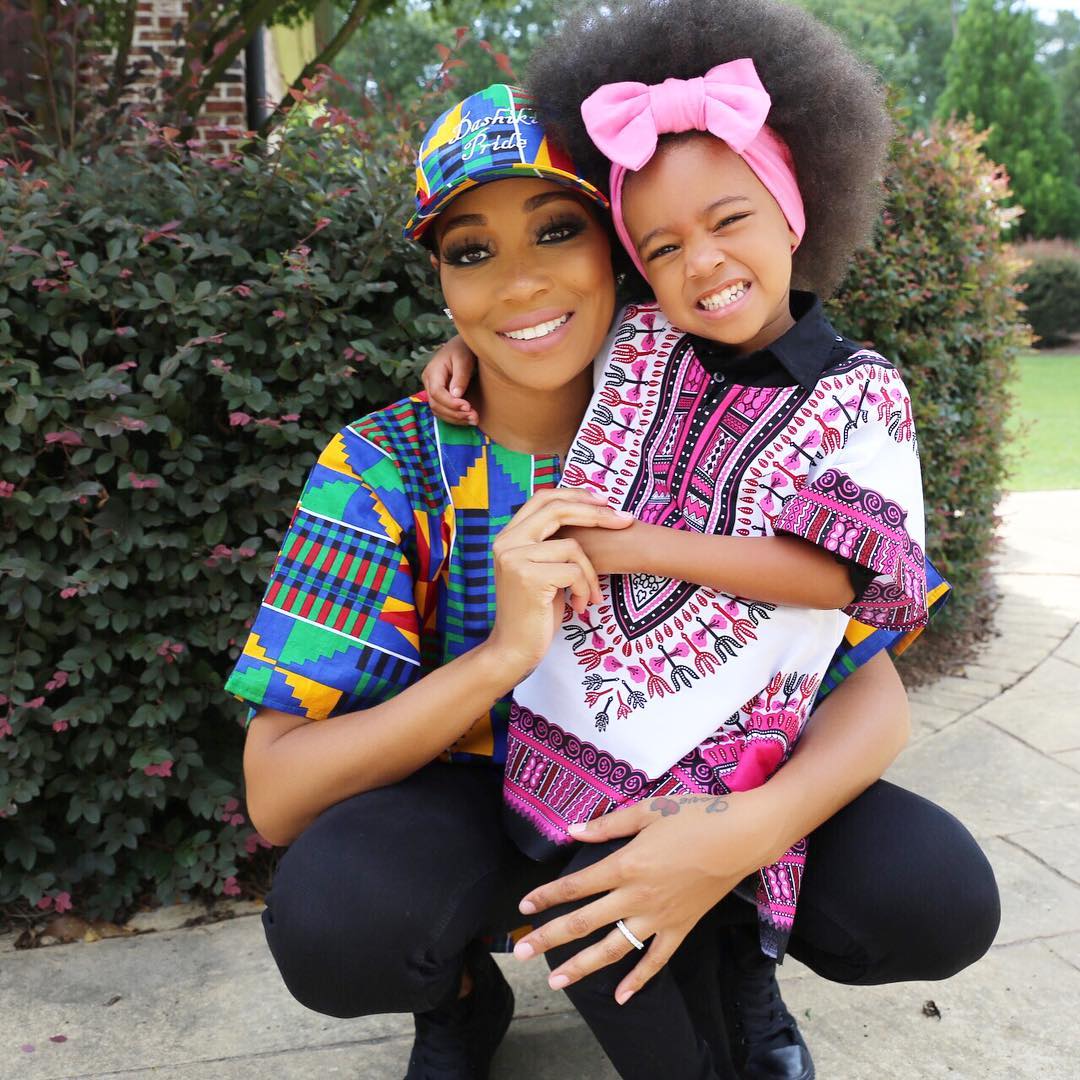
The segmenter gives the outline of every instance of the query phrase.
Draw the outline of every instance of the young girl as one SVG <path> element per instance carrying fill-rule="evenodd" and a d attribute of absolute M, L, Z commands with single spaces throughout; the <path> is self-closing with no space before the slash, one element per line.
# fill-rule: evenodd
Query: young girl
<path fill-rule="evenodd" d="M 903 645 L 926 621 L 928 605 L 918 453 L 907 390 L 890 362 L 834 333 L 813 294 L 791 289 L 794 269 L 803 281 L 829 291 L 872 220 L 889 130 L 881 91 L 865 68 L 805 13 L 776 3 L 636 2 L 619 6 L 617 22 L 592 14 L 571 22 L 533 65 L 532 84 L 550 128 L 586 166 L 604 154 L 616 233 L 657 302 L 629 305 L 618 320 L 592 402 L 568 456 L 562 483 L 598 492 L 639 521 L 619 535 L 575 535 L 602 577 L 603 602 L 581 614 L 568 610 L 550 652 L 514 695 L 504 788 L 510 832 L 535 857 L 581 833 L 582 824 L 644 798 L 657 813 L 674 812 L 673 797 L 695 792 L 718 796 L 759 786 L 786 760 L 809 715 L 849 621 L 849 643 L 878 630 Z M 793 920 L 806 853 L 800 843 L 760 874 L 757 891 L 763 951 L 781 958 Z M 597 900 L 589 922 L 615 924 L 609 946 L 640 950 L 654 928 Z M 429 383 L 461 382 L 460 350 L 437 363 Z M 543 939 L 547 947 L 575 936 L 552 924 Z M 815 61 L 792 60 L 794 43 Z"/>

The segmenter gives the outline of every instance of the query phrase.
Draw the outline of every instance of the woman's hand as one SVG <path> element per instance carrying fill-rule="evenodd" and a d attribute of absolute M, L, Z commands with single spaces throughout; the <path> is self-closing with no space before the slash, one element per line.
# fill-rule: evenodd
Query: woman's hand
<path fill-rule="evenodd" d="M 463 396 L 475 369 L 476 359 L 460 336 L 455 336 L 439 348 L 425 367 L 421 375 L 421 380 L 426 391 L 433 411 L 439 419 L 458 425 L 479 423 L 477 413 Z"/>
<path fill-rule="evenodd" d="M 598 899 L 529 933 L 516 944 L 515 955 L 524 960 L 610 925 L 611 931 L 599 942 L 581 951 L 549 975 L 549 986 L 558 990 L 625 956 L 635 948 L 613 924 L 620 918 L 640 941 L 652 939 L 638 964 L 619 984 L 614 997 L 622 1005 L 665 965 L 694 925 L 746 876 L 784 853 L 767 810 L 766 788 L 724 796 L 690 795 L 651 798 L 570 830 L 576 839 L 590 843 L 632 836 L 630 843 L 595 864 L 530 892 L 522 901 L 519 909 L 526 915 L 595 895 Z"/>
<path fill-rule="evenodd" d="M 549 489 L 532 496 L 493 541 L 496 599 L 496 612 L 493 629 L 486 643 L 512 671 L 521 671 L 521 678 L 537 664 L 547 650 L 563 613 L 564 599 L 580 614 L 588 604 L 601 600 L 596 571 L 575 540 L 554 538 L 555 532 L 568 525 L 621 530 L 633 524 L 633 515 L 610 508 L 601 497 L 581 490 Z"/>

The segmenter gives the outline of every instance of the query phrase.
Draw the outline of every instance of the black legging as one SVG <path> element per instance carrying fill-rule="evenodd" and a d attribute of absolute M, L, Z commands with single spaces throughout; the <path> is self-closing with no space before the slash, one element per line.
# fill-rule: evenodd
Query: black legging
<path fill-rule="evenodd" d="M 515 850 L 501 830 L 500 770 L 489 767 L 435 763 L 398 784 L 358 795 L 329 808 L 289 847 L 278 868 L 262 919 L 271 950 L 290 993 L 310 1009 L 338 1017 L 428 1011 L 458 993 L 464 947 L 480 934 L 521 924 L 516 903 L 530 888 L 606 855 L 612 846 L 577 846 L 564 866 L 532 863 Z M 999 898 L 992 870 L 972 836 L 954 817 L 926 799 L 880 780 L 813 833 L 789 953 L 827 980 L 860 985 L 949 978 L 988 950 L 999 925 Z M 567 992 L 624 1078 L 676 1076 L 690 1080 L 718 1075 L 699 1034 L 705 1009 L 698 989 L 679 991 L 700 977 L 702 966 L 720 962 L 717 927 L 756 919 L 752 905 L 730 894 L 702 921 L 667 967 L 622 1007 L 613 1002 L 614 987 L 638 959 L 636 953 L 570 986 Z M 547 954 L 553 967 L 584 946 L 576 942 Z M 555 909 L 536 920 L 542 922 L 563 912 Z"/>

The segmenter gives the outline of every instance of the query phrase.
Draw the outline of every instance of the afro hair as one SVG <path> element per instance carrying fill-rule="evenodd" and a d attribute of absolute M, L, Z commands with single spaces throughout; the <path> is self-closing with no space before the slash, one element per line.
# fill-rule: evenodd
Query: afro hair
<path fill-rule="evenodd" d="M 767 122 L 790 147 L 806 213 L 806 233 L 794 256 L 793 284 L 829 297 L 840 284 L 853 253 L 868 242 L 881 209 L 884 173 L 892 132 L 884 88 L 874 70 L 853 55 L 837 34 L 797 6 L 775 0 L 618 0 L 602 6 L 594 2 L 569 9 L 561 26 L 535 51 L 527 69 L 526 84 L 535 97 L 545 128 L 569 151 L 582 173 L 607 192 L 609 164 L 588 138 L 579 112 L 582 101 L 601 85 L 622 80 L 654 84 L 670 77 L 694 79 L 718 64 L 750 56 L 773 102 Z"/>

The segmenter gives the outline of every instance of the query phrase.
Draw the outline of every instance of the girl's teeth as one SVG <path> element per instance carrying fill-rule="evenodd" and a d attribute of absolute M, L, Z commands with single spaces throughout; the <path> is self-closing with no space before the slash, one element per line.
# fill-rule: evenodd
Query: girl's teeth
<path fill-rule="evenodd" d="M 538 325 L 511 332 L 506 332 L 504 336 L 517 340 L 531 340 L 545 336 L 553 332 L 567 322 L 570 314 L 565 314 L 558 318 Z"/>
<path fill-rule="evenodd" d="M 719 292 L 706 297 L 699 302 L 701 307 L 707 310 L 717 310 L 730 304 L 739 299 L 746 293 L 748 287 L 744 282 L 729 287 Z"/>

